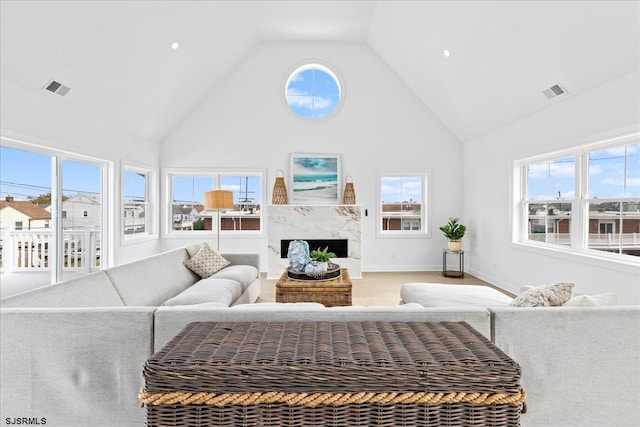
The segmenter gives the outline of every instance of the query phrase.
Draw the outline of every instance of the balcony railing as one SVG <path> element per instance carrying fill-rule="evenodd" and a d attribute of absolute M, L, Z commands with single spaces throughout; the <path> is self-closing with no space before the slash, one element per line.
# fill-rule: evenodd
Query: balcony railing
<path fill-rule="evenodd" d="M 46 271 L 50 271 L 51 265 L 49 255 L 53 247 L 51 230 L 10 230 L 2 230 L 1 252 L 2 272 Z M 99 270 L 100 266 L 100 230 L 66 230 L 62 231 L 63 241 L 63 271 L 81 272 L 86 273 Z"/>
<path fill-rule="evenodd" d="M 640 249 L 640 233 L 625 233 L 621 234 L 589 234 L 588 239 L 588 248 L 603 250 L 609 249 L 636 250 Z M 529 240 L 556 244 L 570 246 L 571 242 L 570 233 L 533 233 L 528 236 Z"/>

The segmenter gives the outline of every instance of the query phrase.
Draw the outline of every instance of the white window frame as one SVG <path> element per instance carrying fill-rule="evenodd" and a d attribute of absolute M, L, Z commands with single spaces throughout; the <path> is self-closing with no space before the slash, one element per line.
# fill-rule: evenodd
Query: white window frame
<path fill-rule="evenodd" d="M 378 238 L 423 238 L 431 235 L 430 230 L 430 210 L 431 204 L 429 200 L 430 191 L 429 186 L 429 172 L 424 170 L 410 170 L 408 171 L 382 171 L 378 172 L 377 181 L 377 209 L 376 234 Z M 382 225 L 384 217 L 383 213 L 382 192 L 382 179 L 388 177 L 420 177 L 422 181 L 422 193 L 421 212 L 420 219 L 422 226 L 420 230 L 384 230 Z"/>
<path fill-rule="evenodd" d="M 255 201 L 260 205 L 260 230 L 221 230 L 220 238 L 264 238 L 266 234 L 266 185 L 265 181 L 266 171 L 262 169 L 248 168 L 164 168 L 162 172 L 163 191 L 162 202 L 164 207 L 162 221 L 162 238 L 196 238 L 200 239 L 216 237 L 218 230 L 214 219 L 213 230 L 191 230 L 185 231 L 173 229 L 172 201 L 173 191 L 173 176 L 191 176 L 210 177 L 213 181 L 213 189 L 220 188 L 220 176 L 256 176 L 260 178 L 260 199 Z"/>
<path fill-rule="evenodd" d="M 629 134 L 619 136 L 563 150 L 517 160 L 514 162 L 513 177 L 513 199 L 512 240 L 515 245 L 548 251 L 586 256 L 591 259 L 618 262 L 622 264 L 640 265 L 640 257 L 625 254 L 613 253 L 589 248 L 589 214 L 588 207 L 589 203 L 613 201 L 632 202 L 640 202 L 640 198 L 602 199 L 593 199 L 588 197 L 589 173 L 589 152 L 636 143 L 640 140 L 640 132 L 634 132 Z M 576 156 L 575 179 L 575 189 L 576 195 L 572 202 L 572 211 L 570 232 L 572 241 L 568 247 L 551 243 L 528 240 L 528 211 L 527 207 L 529 203 L 544 203 L 550 201 L 526 200 L 527 192 L 527 165 L 539 162 L 569 156 Z"/>
<path fill-rule="evenodd" d="M 153 167 L 136 164 L 127 163 L 123 163 L 121 167 L 120 181 L 120 198 L 121 204 L 120 225 L 121 243 L 125 245 L 158 238 L 158 213 L 157 204 L 158 196 L 158 169 Z M 125 182 L 124 175 L 128 172 L 141 174 L 145 176 L 145 200 L 141 202 L 130 203 L 125 201 Z M 126 206 L 132 204 L 138 205 L 142 204 L 145 208 L 145 231 L 141 233 L 125 234 L 126 218 Z"/>

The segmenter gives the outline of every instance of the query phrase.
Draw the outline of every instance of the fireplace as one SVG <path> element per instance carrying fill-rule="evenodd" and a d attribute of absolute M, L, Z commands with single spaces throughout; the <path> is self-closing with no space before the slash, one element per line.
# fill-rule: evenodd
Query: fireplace
<path fill-rule="evenodd" d="M 289 243 L 293 240 L 299 239 L 309 242 L 309 250 L 328 247 L 330 251 L 336 253 L 336 263 L 349 270 L 351 278 L 361 278 L 361 207 L 356 205 L 307 206 L 295 205 L 269 205 L 268 210 L 268 268 L 267 279 L 278 279 L 288 266 L 287 254 Z"/>
<path fill-rule="evenodd" d="M 309 250 L 312 251 L 316 249 L 324 250 L 325 247 L 328 247 L 328 252 L 332 252 L 336 254 L 336 258 L 349 258 L 348 245 L 348 239 L 303 239 L 305 238 L 296 240 L 303 240 L 307 242 L 309 246 Z M 281 258 L 288 258 L 288 250 L 290 242 L 297 239 L 282 239 L 280 249 Z"/>

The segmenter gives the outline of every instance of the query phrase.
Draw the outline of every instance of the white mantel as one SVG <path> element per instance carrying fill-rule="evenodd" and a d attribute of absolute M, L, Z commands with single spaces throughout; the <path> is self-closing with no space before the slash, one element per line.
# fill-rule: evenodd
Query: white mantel
<path fill-rule="evenodd" d="M 324 205 L 320 206 L 286 205 L 269 205 L 268 210 L 268 279 L 278 279 L 288 266 L 288 258 L 281 258 L 281 240 L 300 239 L 348 239 L 348 258 L 337 258 L 333 261 L 349 271 L 350 277 L 359 279 L 362 275 L 361 258 L 361 206 L 353 205 Z"/>

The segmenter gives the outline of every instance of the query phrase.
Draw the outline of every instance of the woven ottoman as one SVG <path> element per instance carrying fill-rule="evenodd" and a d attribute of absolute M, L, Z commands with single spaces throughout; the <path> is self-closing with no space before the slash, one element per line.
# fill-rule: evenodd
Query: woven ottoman
<path fill-rule="evenodd" d="M 146 406 L 146 426 L 410 426 L 519 426 L 524 394 L 520 386 L 520 367 L 478 332 L 463 322 L 404 323 L 400 322 L 240 322 L 231 323 L 196 322 L 189 325 L 160 351 L 147 360 L 144 369 L 145 387 L 140 393 L 141 404 Z"/>

